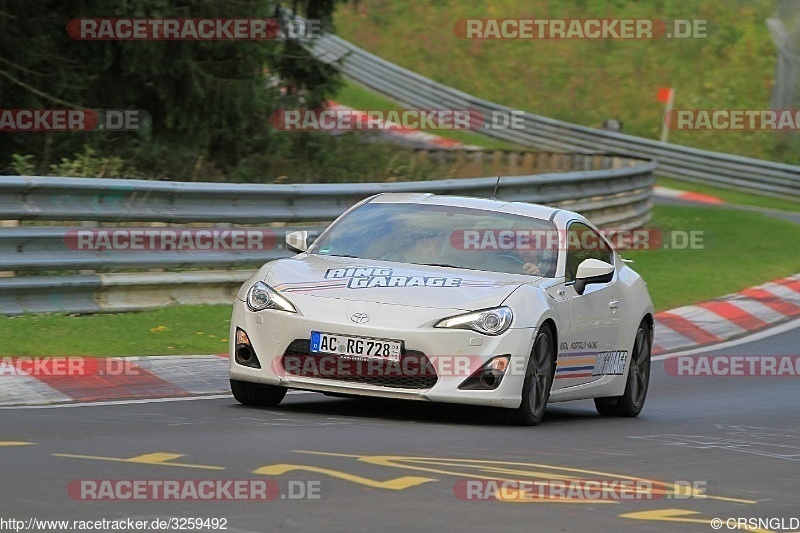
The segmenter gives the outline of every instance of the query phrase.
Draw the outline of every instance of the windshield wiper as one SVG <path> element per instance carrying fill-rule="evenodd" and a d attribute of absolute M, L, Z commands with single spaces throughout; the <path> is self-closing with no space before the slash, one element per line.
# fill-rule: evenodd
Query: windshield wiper
<path fill-rule="evenodd" d="M 462 266 L 455 265 L 444 263 L 414 263 L 424 266 L 447 267 L 452 268 L 472 270 L 479 270 L 479 269 Z"/>

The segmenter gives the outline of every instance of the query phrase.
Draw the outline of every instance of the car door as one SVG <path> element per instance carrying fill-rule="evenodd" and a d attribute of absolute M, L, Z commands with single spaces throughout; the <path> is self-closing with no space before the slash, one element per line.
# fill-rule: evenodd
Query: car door
<path fill-rule="evenodd" d="M 569 334 L 560 344 L 556 378 L 559 388 L 578 386 L 595 381 L 607 374 L 620 372 L 620 361 L 612 361 L 618 364 L 598 363 L 598 353 L 604 360 L 615 355 L 620 319 L 618 277 L 616 271 L 610 282 L 587 285 L 583 294 L 578 294 L 574 287 L 575 277 L 579 263 L 591 257 L 614 265 L 614 254 L 606 241 L 592 228 L 580 221 L 572 221 L 567 228 L 565 281 L 563 298 L 569 303 L 570 323 Z"/>

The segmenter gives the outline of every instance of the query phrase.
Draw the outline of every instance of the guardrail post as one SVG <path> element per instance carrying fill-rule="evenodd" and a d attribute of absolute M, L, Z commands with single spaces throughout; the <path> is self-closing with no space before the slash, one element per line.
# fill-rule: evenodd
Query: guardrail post
<path fill-rule="evenodd" d="M 492 164 L 491 174 L 496 175 L 501 174 L 503 169 L 503 164 L 505 156 L 504 152 L 500 150 L 495 150 L 492 154 Z"/>
<path fill-rule="evenodd" d="M 523 155 L 522 168 L 523 172 L 535 173 L 536 167 L 536 154 L 531 152 L 524 152 Z"/>
<path fill-rule="evenodd" d="M 19 220 L 0 220 L 0 227 L 18 227 L 20 223 Z M 0 271 L 0 277 L 15 277 L 16 273 L 13 271 Z"/>
<path fill-rule="evenodd" d="M 99 227 L 99 223 L 95 221 L 82 221 L 80 224 L 81 227 L 85 227 L 94 228 Z M 96 272 L 95 270 L 85 269 L 80 269 L 78 274 L 85 275 L 95 274 Z"/>
<path fill-rule="evenodd" d="M 163 228 L 168 227 L 171 225 L 165 222 L 152 222 L 147 225 L 150 227 L 159 228 Z M 156 268 L 152 269 L 149 269 L 150 272 L 163 272 L 167 271 L 163 268 Z M 159 242 L 164 242 L 160 238 Z"/>
<path fill-rule="evenodd" d="M 506 173 L 512 175 L 516 175 L 518 171 L 519 163 L 519 153 L 516 151 L 511 151 L 506 154 Z"/>

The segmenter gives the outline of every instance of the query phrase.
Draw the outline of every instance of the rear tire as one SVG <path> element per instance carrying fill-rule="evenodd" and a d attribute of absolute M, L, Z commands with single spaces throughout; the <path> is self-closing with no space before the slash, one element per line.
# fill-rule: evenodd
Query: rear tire
<path fill-rule="evenodd" d="M 230 382 L 232 394 L 239 403 L 246 405 L 265 407 L 273 407 L 279 405 L 283 399 L 287 391 L 286 387 L 281 387 L 255 383 L 231 379 Z"/>
<path fill-rule="evenodd" d="M 594 399 L 596 408 L 599 414 L 604 416 L 627 417 L 635 417 L 639 415 L 644 405 L 649 385 L 652 338 L 651 331 L 647 323 L 643 320 L 637 331 L 631 356 L 630 365 L 625 391 L 622 396 L 614 397 L 598 398 Z"/>
<path fill-rule="evenodd" d="M 521 393 L 522 399 L 520 406 L 515 409 L 504 409 L 506 420 L 511 424 L 527 426 L 536 426 L 542 421 L 553 383 L 556 366 L 555 361 L 555 347 L 554 336 L 549 326 L 545 326 L 537 333 L 529 359 Z"/>

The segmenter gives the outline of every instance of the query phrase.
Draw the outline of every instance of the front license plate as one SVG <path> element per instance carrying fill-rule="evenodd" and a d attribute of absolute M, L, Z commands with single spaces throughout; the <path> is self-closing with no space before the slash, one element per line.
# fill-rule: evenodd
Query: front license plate
<path fill-rule="evenodd" d="M 342 335 L 311 331 L 310 349 L 311 353 L 322 353 L 335 354 L 344 356 L 386 360 L 398 362 L 400 358 L 402 342 L 394 340 L 380 339 Z"/>

